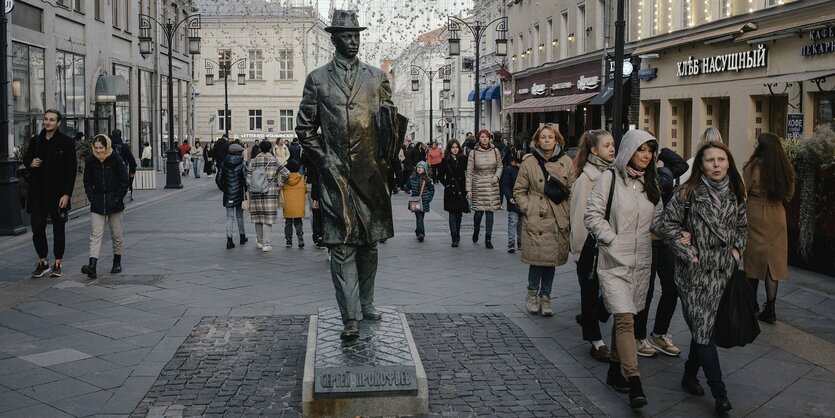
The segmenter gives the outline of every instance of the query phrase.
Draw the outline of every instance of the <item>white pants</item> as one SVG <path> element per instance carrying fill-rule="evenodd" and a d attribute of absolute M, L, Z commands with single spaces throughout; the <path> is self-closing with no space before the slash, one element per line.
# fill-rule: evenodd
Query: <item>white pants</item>
<path fill-rule="evenodd" d="M 123 246 L 123 211 L 107 215 L 91 213 L 91 221 L 92 231 L 90 237 L 90 245 L 89 249 L 90 257 L 99 259 L 100 250 L 103 234 L 105 221 L 108 221 L 111 234 L 113 250 L 113 255 L 121 255 Z"/>
<path fill-rule="evenodd" d="M 270 245 L 271 233 L 272 225 L 266 224 L 255 223 L 256 236 L 257 242 L 266 245 Z"/>

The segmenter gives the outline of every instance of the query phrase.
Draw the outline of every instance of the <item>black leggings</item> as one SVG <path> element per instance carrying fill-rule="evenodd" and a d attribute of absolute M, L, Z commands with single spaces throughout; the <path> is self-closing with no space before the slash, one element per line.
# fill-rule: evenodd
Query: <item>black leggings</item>
<path fill-rule="evenodd" d="M 474 227 L 477 232 L 480 228 L 481 224 L 481 220 L 486 212 L 485 229 L 485 235 L 491 235 L 492 231 L 494 217 L 494 213 L 491 211 L 474 211 Z"/>

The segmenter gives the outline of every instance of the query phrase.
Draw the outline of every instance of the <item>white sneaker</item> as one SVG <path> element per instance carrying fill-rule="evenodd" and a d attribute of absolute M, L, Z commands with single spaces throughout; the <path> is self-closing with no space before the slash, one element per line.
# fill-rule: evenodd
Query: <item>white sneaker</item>
<path fill-rule="evenodd" d="M 272 251 L 272 249 L 271 245 L 267 244 L 262 246 L 261 249 L 264 252 L 268 252 Z"/>
<path fill-rule="evenodd" d="M 259 249 L 261 249 L 265 246 L 262 243 L 258 242 L 257 241 L 256 246 Z"/>
<path fill-rule="evenodd" d="M 652 347 L 646 339 L 642 340 L 636 340 L 637 350 L 637 355 L 645 357 L 656 357 L 657 353 L 656 349 Z"/>

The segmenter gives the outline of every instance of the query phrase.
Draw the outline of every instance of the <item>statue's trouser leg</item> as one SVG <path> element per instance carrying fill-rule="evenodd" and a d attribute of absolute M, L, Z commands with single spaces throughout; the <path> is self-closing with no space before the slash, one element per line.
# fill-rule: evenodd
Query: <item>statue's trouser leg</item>
<path fill-rule="evenodd" d="M 375 281 L 378 263 L 378 257 L 377 242 L 366 246 L 357 247 L 356 258 L 356 265 L 359 277 L 359 295 L 362 306 L 372 305 L 374 301 L 374 295 Z"/>
<path fill-rule="evenodd" d="M 338 245 L 330 248 L 331 262 L 330 267 L 338 305 L 340 310 L 343 322 L 351 320 L 358 320 L 361 311 L 359 293 L 359 285 L 357 259 L 358 247 L 343 245 Z"/>

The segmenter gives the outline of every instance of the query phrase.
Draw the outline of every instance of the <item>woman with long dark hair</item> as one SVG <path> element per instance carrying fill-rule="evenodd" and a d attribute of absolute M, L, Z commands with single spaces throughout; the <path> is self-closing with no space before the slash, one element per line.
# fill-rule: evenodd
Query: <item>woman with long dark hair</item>
<path fill-rule="evenodd" d="M 584 225 L 596 238 L 600 246 L 597 271 L 606 307 L 613 314 L 612 343 L 611 358 L 607 382 L 617 390 L 629 392 L 629 403 L 632 408 L 640 408 L 647 404 L 647 398 L 643 391 L 638 368 L 637 351 L 634 329 L 635 315 L 644 308 L 650 278 L 652 257 L 651 230 L 662 209 L 661 192 L 657 183 L 655 166 L 658 141 L 649 133 L 642 130 L 631 130 L 624 135 L 614 163 L 616 171 L 604 173 L 594 184 L 587 203 L 584 220 Z M 605 216 L 610 189 L 614 180 L 609 219 Z"/>
<path fill-rule="evenodd" d="M 613 164 L 615 157 L 615 144 L 612 135 L 604 130 L 591 130 L 584 133 L 580 139 L 578 156 L 575 162 L 576 166 L 577 178 L 572 187 L 570 205 L 571 235 L 571 248 L 575 259 L 581 298 L 581 311 L 578 321 L 582 328 L 583 339 L 591 343 L 590 355 L 597 360 L 605 362 L 610 359 L 611 353 L 602 339 L 597 313 L 601 309 L 599 295 L 599 282 L 593 272 L 593 256 L 589 250 L 584 251 L 584 244 L 589 233 L 582 222 L 589 194 L 595 181 Z"/>
<path fill-rule="evenodd" d="M 452 241 L 451 247 L 458 247 L 460 240 L 460 232 L 462 217 L 462 213 L 469 213 L 469 207 L 466 196 L 466 191 L 465 187 L 466 181 L 467 161 L 460 143 L 455 139 L 451 139 L 447 144 L 440 170 L 440 181 L 444 186 L 444 210 L 448 212 L 450 233 Z"/>
<path fill-rule="evenodd" d="M 786 216 L 784 204 L 791 200 L 794 193 L 795 172 L 783 149 L 779 139 L 774 133 L 761 133 L 757 139 L 757 146 L 749 161 L 744 165 L 743 176 L 748 196 L 748 243 L 744 256 L 744 267 L 755 294 L 760 280 L 765 282 L 767 299 L 759 316 L 760 320 L 772 324 L 776 322 L 775 304 L 779 282 L 788 279 L 787 262 L 788 246 Z"/>
<path fill-rule="evenodd" d="M 723 142 L 709 141 L 702 144 L 696 153 L 691 176 L 673 196 L 666 208 L 663 219 L 656 231 L 677 256 L 675 280 L 679 293 L 683 314 L 692 336 L 690 350 L 681 384 L 691 395 L 704 396 L 704 390 L 698 382 L 698 371 L 702 369 L 715 401 L 715 412 L 723 413 L 732 409 L 723 380 L 715 339 L 715 322 L 722 295 L 736 268 L 747 243 L 746 190 L 731 153 Z"/>

